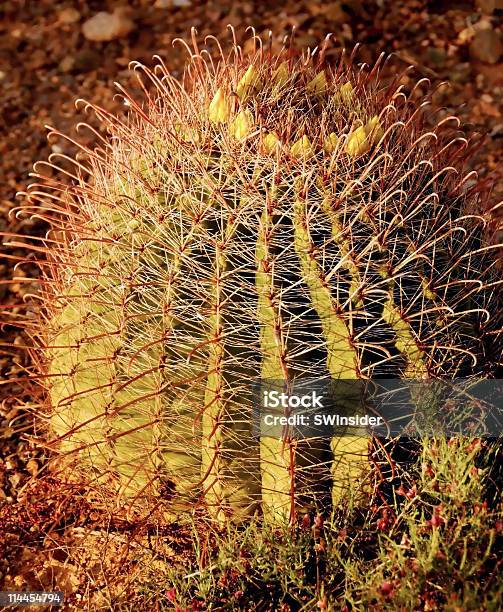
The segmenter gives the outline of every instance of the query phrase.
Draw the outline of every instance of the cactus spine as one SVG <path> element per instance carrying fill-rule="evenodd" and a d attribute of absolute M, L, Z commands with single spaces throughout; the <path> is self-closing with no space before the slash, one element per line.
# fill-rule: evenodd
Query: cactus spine
<path fill-rule="evenodd" d="M 51 264 L 47 274 L 39 348 L 51 412 L 50 423 L 61 450 L 76 455 L 100 481 L 117 485 L 123 500 L 139 505 L 147 498 L 163 498 L 173 512 L 201 503 L 217 521 L 245 515 L 261 505 L 265 518 L 292 518 L 301 499 L 313 497 L 320 477 L 331 484 L 334 505 L 349 480 L 358 480 L 366 463 L 367 438 L 355 435 L 332 439 L 328 450 L 305 442 L 252 435 L 252 400 L 247 384 L 261 379 L 287 382 L 305 377 L 347 381 L 383 376 L 447 378 L 458 376 L 494 376 L 501 353 L 501 297 L 495 259 L 482 242 L 488 221 L 476 210 L 485 198 L 482 189 L 467 186 L 463 165 L 471 149 L 444 120 L 429 128 L 418 106 L 392 84 L 385 87 L 379 78 L 379 62 L 368 72 L 343 64 L 325 68 L 322 55 L 295 59 L 287 49 L 272 59 L 260 46 L 246 59 L 237 46 L 217 64 L 204 61 L 196 43 L 181 84 L 160 63 L 154 72 L 138 65 L 150 83 L 143 105 L 126 96 L 131 113 L 122 121 L 89 103 L 114 137 L 93 151 L 83 146 L 88 162 L 77 162 L 71 189 L 48 177 L 31 192 L 30 199 L 42 208 L 61 239 L 47 248 Z"/>

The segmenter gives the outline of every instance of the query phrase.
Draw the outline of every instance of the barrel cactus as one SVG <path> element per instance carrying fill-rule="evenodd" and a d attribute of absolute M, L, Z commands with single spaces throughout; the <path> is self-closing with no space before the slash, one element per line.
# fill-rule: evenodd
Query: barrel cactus
<path fill-rule="evenodd" d="M 397 81 L 385 84 L 380 76 L 382 57 L 371 69 L 342 58 L 334 65 L 326 65 L 324 50 L 300 55 L 287 48 L 272 54 L 255 35 L 255 48 L 246 56 L 235 42 L 226 56 L 215 39 L 220 58 L 201 50 L 194 35 L 186 69 L 180 81 L 170 74 L 161 60 L 153 71 L 135 63 L 145 95 L 139 102 L 123 91 L 128 114 L 121 119 L 88 102 L 108 133 L 93 150 L 85 147 L 73 164 L 71 184 L 48 176 L 31 188 L 25 209 L 43 215 L 53 227 L 47 238 L 37 364 L 49 406 L 49 426 L 58 451 L 77 460 L 97 482 L 118 493 L 121 504 L 136 507 L 158 499 L 174 514 L 197 505 L 218 521 L 238 520 L 260 509 L 266 519 L 291 519 L 328 474 L 334 504 L 350 482 L 365 481 L 369 440 L 361 435 L 335 437 L 325 444 L 253 434 L 251 382 L 263 380 L 332 379 L 494 377 L 501 354 L 501 296 L 493 247 L 484 242 L 489 224 L 481 210 L 487 199 L 482 184 L 463 168 L 473 149 L 453 116 L 436 121 L 427 97 L 407 96 Z"/>

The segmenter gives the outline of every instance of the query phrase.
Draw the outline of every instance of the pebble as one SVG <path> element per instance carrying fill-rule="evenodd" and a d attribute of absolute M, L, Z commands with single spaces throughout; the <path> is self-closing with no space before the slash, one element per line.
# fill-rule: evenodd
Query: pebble
<path fill-rule="evenodd" d="M 117 9 L 112 13 L 103 11 L 96 14 L 85 22 L 82 27 L 82 31 L 86 39 L 97 42 L 109 41 L 126 36 L 134 29 L 134 23 L 123 10 Z"/>
<path fill-rule="evenodd" d="M 69 72 L 73 69 L 75 61 L 73 57 L 71 56 L 65 56 L 60 62 L 58 66 L 58 69 L 62 72 Z"/>
<path fill-rule="evenodd" d="M 503 44 L 499 34 L 492 29 L 484 29 L 477 32 L 470 46 L 470 54 L 474 58 L 490 64 L 494 64 L 498 62 L 503 53 Z"/>
<path fill-rule="evenodd" d="M 59 23 L 64 24 L 70 24 L 78 22 L 80 20 L 81 16 L 78 10 L 72 7 L 63 9 L 59 14 L 58 19 Z"/>

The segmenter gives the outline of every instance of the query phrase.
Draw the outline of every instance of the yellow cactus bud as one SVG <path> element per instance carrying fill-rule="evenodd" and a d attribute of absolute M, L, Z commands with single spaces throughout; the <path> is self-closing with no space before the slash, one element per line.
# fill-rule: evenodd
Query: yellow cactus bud
<path fill-rule="evenodd" d="M 236 93 L 240 99 L 244 98 L 253 90 L 258 90 L 263 86 L 258 76 L 258 73 L 256 69 L 253 65 L 250 65 L 243 76 L 240 80 L 237 86 Z"/>
<path fill-rule="evenodd" d="M 210 121 L 216 123 L 221 122 L 225 122 L 228 120 L 230 113 L 230 106 L 229 101 L 222 88 L 219 88 L 215 94 L 209 106 L 209 117 Z"/>
<path fill-rule="evenodd" d="M 280 143 L 279 139 L 275 133 L 269 133 L 264 137 L 263 144 L 264 148 L 267 153 L 272 153 Z"/>
<path fill-rule="evenodd" d="M 349 104 L 353 100 L 354 96 L 354 89 L 351 83 L 348 82 L 341 86 L 338 92 L 338 95 L 345 104 Z"/>
<path fill-rule="evenodd" d="M 379 121 L 378 116 L 374 116 L 369 120 L 365 126 L 366 133 L 370 138 L 373 143 L 378 143 L 382 138 L 384 134 L 384 131 Z"/>
<path fill-rule="evenodd" d="M 232 122 L 230 128 L 231 133 L 236 139 L 241 140 L 247 137 L 253 127 L 254 121 L 253 115 L 250 110 L 246 109 L 240 111 L 236 116 Z"/>
<path fill-rule="evenodd" d="M 346 144 L 346 151 L 350 156 L 355 157 L 361 155 L 367 151 L 369 147 L 369 140 L 366 133 L 365 126 L 361 126 L 351 133 Z"/>
<path fill-rule="evenodd" d="M 296 157 L 307 157 L 313 155 L 314 151 L 312 146 L 307 136 L 304 135 L 292 145 L 291 150 L 291 154 Z"/>
<path fill-rule="evenodd" d="M 323 146 L 324 151 L 328 154 L 331 154 L 335 149 L 337 145 L 338 140 L 338 136 L 333 132 L 331 132 L 326 138 L 324 141 Z"/>
<path fill-rule="evenodd" d="M 272 83 L 277 87 L 281 87 L 285 85 L 289 78 L 288 61 L 283 61 L 274 72 L 271 78 Z"/>
<path fill-rule="evenodd" d="M 315 76 L 306 86 L 306 90 L 309 94 L 319 96 L 323 95 L 327 88 L 327 81 L 326 76 L 323 70 Z"/>
<path fill-rule="evenodd" d="M 377 116 L 374 116 L 363 126 L 356 129 L 349 137 L 346 146 L 346 152 L 353 157 L 364 154 L 369 149 L 371 145 L 379 142 L 385 134 Z"/>

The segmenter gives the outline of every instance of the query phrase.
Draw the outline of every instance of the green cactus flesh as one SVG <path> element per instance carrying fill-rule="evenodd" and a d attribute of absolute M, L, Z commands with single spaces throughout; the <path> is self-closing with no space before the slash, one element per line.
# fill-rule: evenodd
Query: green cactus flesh
<path fill-rule="evenodd" d="M 72 453 L 98 482 L 115 484 L 122 500 L 140 504 L 149 499 L 164 499 L 174 513 L 200 504 L 218 521 L 241 518 L 261 508 L 265 518 L 291 519 L 297 508 L 327 490 L 335 506 L 351 482 L 365 483 L 369 442 L 364 431 L 323 441 L 253 436 L 251 382 L 262 380 L 286 382 L 308 377 L 348 381 L 378 377 L 441 378 L 494 376 L 501 356 L 501 294 L 494 255 L 482 243 L 488 221 L 476 210 L 483 200 L 483 191 L 466 185 L 462 168 L 470 149 L 445 122 L 430 127 L 415 103 L 379 81 L 377 67 L 368 74 L 347 66 L 322 70 L 311 61 L 285 59 L 286 53 L 267 59 L 259 50 L 245 60 L 236 56 L 211 66 L 195 54 L 180 84 L 161 67 L 162 77 L 143 68 L 154 86 L 142 106 L 131 101 L 129 117 L 119 121 L 95 106 L 96 113 L 113 136 L 105 147 L 87 151 L 89 177 L 82 171 L 60 204 L 62 222 L 53 216 L 54 227 L 64 235 L 58 247 L 49 251 L 54 263 L 46 277 L 46 323 L 40 348 L 51 410 L 50 424 L 62 452 Z M 54 183 L 48 178 L 44 186 L 54 212 Z"/>

